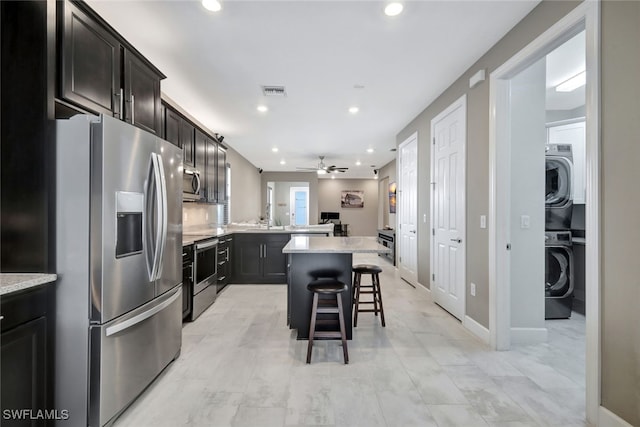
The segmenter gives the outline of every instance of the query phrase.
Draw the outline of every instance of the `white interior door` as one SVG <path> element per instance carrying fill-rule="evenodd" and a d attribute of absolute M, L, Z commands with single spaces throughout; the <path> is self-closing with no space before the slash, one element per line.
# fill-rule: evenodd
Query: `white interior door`
<path fill-rule="evenodd" d="M 466 125 L 466 97 L 462 97 L 432 120 L 431 126 L 432 136 L 432 239 L 431 288 L 434 301 L 456 317 L 462 320 L 465 313 L 465 268 L 466 264 L 465 245 L 465 209 Z"/>
<path fill-rule="evenodd" d="M 399 245 L 398 267 L 400 271 L 401 278 L 414 285 L 418 284 L 417 277 L 417 132 L 402 143 L 399 147 L 399 165 L 400 171 L 399 175 L 398 206 L 398 219 L 400 240 Z"/>

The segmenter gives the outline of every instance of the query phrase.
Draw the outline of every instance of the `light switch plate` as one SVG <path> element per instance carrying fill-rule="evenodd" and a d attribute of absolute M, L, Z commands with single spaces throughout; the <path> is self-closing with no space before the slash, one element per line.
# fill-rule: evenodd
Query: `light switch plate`
<path fill-rule="evenodd" d="M 530 216 L 528 215 L 521 215 L 521 229 L 529 229 L 530 227 Z"/>
<path fill-rule="evenodd" d="M 476 296 L 476 284 L 472 282 L 471 284 L 470 282 L 470 292 L 471 296 Z"/>
<path fill-rule="evenodd" d="M 486 224 L 486 215 L 481 215 L 480 218 L 480 228 L 482 229 L 486 229 L 487 225 Z"/>
<path fill-rule="evenodd" d="M 423 223 L 427 223 L 427 214 L 423 214 Z"/>

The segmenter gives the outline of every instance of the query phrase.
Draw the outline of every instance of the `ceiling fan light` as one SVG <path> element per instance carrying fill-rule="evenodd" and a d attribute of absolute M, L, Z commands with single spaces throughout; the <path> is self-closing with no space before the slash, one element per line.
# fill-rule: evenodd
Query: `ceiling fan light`
<path fill-rule="evenodd" d="M 318 169 L 317 172 L 318 175 L 322 175 L 327 173 L 326 170 L 322 169 Z"/>

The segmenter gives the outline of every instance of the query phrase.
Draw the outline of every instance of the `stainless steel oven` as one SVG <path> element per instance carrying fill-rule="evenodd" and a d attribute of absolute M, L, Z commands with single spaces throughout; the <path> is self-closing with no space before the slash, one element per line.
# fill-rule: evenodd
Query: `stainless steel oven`
<path fill-rule="evenodd" d="M 195 248 L 194 265 L 195 275 L 193 289 L 193 301 L 191 315 L 189 320 L 194 320 L 215 301 L 217 294 L 217 270 L 218 244 L 219 242 L 217 238 L 202 240 L 195 243 Z"/>
<path fill-rule="evenodd" d="M 183 179 L 182 183 L 183 191 L 183 200 L 190 201 L 198 201 L 203 199 L 202 194 L 201 178 L 199 170 L 191 167 L 185 166 L 183 170 Z"/>

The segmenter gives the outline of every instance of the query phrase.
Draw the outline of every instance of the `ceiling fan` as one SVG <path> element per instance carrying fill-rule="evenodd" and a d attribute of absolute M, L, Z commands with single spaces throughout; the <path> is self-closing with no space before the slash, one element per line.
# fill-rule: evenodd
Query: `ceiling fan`
<path fill-rule="evenodd" d="M 346 167 L 337 167 L 334 165 L 328 166 L 324 164 L 324 160 L 325 156 L 319 156 L 320 161 L 317 167 L 313 168 L 299 167 L 295 168 L 298 170 L 304 170 L 315 171 L 319 174 L 334 173 L 342 172 L 343 173 L 349 169 Z"/>

